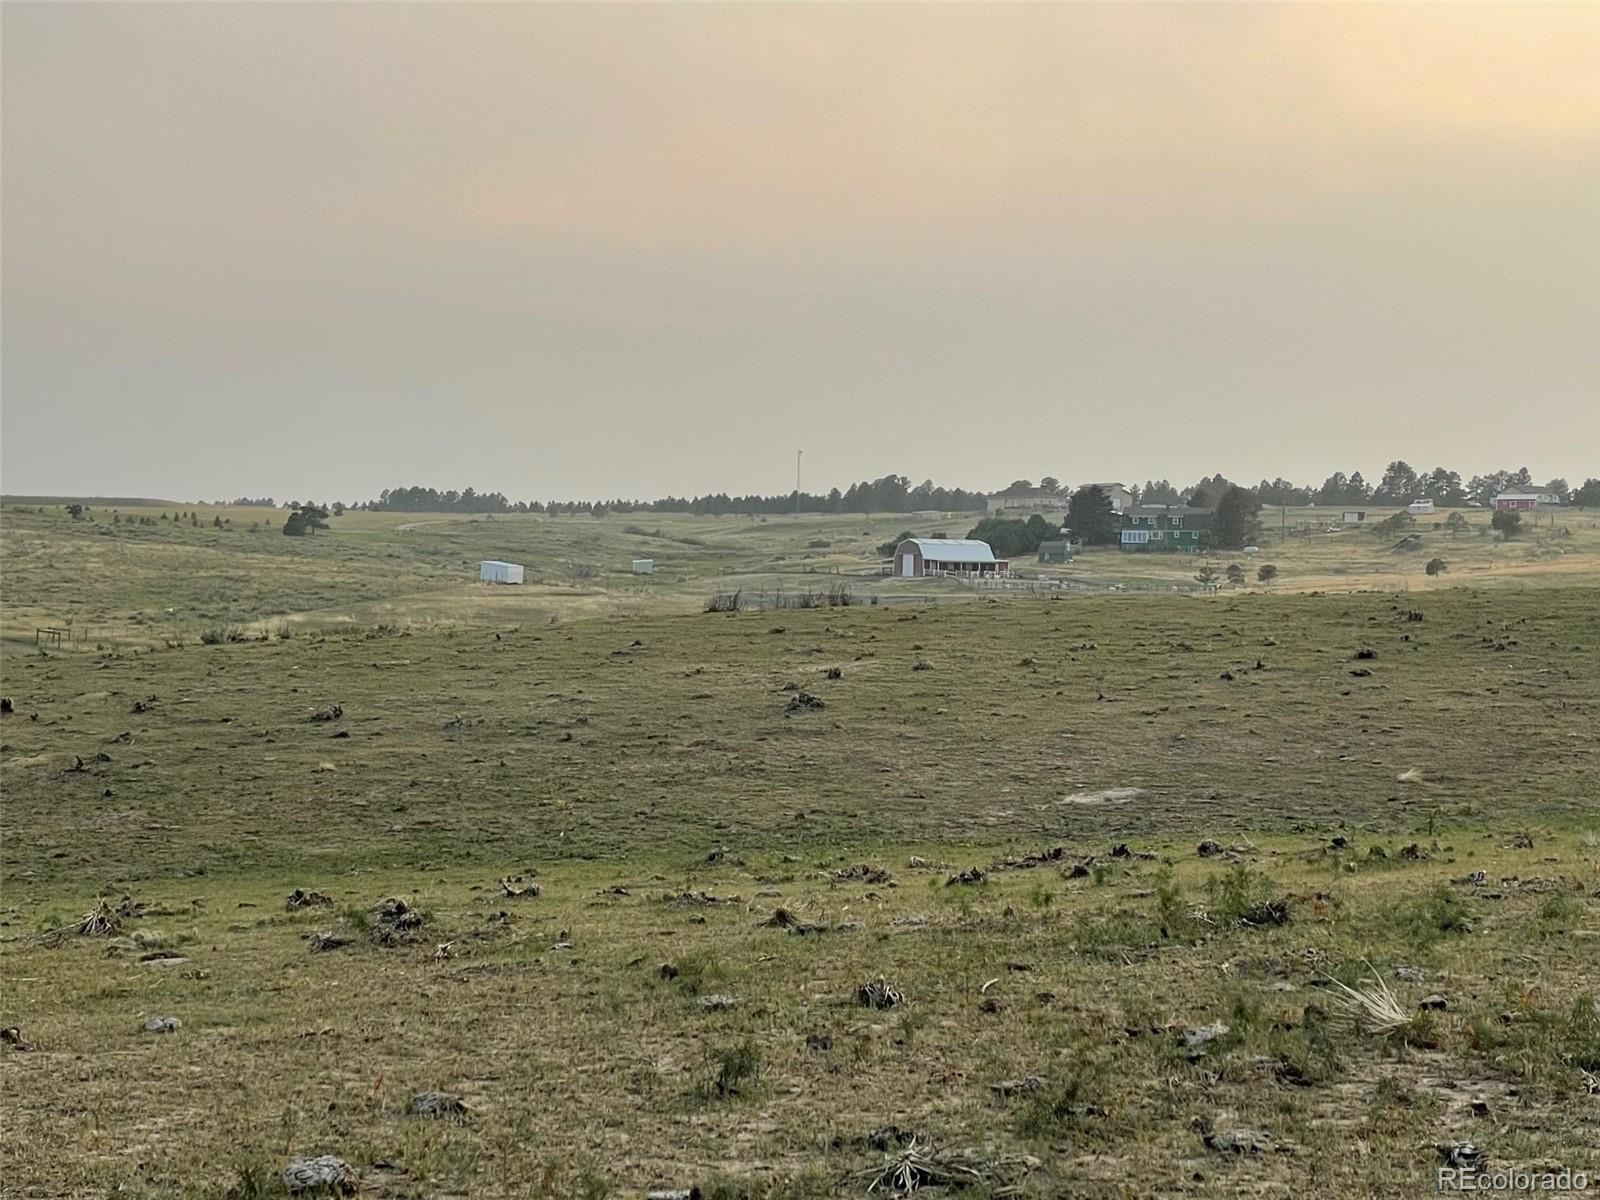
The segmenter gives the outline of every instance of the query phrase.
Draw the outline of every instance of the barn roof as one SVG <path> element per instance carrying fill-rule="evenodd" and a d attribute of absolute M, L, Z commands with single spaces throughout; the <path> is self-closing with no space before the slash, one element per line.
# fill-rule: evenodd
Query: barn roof
<path fill-rule="evenodd" d="M 914 538 L 900 544 L 913 544 L 917 546 L 924 559 L 947 562 L 993 563 L 997 561 L 989 543 L 975 539 L 958 539 Z"/>

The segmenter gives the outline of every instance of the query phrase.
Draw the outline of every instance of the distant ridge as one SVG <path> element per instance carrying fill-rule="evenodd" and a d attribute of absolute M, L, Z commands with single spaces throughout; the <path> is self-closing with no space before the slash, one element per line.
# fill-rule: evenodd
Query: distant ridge
<path fill-rule="evenodd" d="M 60 496 L 40 496 L 0 494 L 0 504 L 58 504 L 79 503 L 91 506 L 174 506 L 190 503 L 157 498 L 140 497 Z"/>

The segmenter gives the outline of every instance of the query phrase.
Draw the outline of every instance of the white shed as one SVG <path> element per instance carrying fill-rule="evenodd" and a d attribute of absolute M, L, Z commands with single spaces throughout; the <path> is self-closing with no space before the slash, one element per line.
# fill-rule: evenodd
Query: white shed
<path fill-rule="evenodd" d="M 497 560 L 485 560 L 480 562 L 480 581 L 493 583 L 520 584 L 524 582 L 525 569 L 523 565 Z"/>
<path fill-rule="evenodd" d="M 906 577 L 919 577 L 932 574 L 985 575 L 1005 574 L 1009 572 L 1009 562 L 997 559 L 988 543 L 974 539 L 911 538 L 902 542 L 896 547 L 890 574 Z"/>
<path fill-rule="evenodd" d="M 1432 498 L 1416 500 L 1410 503 L 1407 508 L 1408 513 L 1415 515 L 1427 515 L 1435 512 L 1435 502 Z"/>
<path fill-rule="evenodd" d="M 654 566 L 653 559 L 633 559 L 631 563 L 632 573 L 636 575 L 648 574 L 652 574 L 654 570 Z"/>

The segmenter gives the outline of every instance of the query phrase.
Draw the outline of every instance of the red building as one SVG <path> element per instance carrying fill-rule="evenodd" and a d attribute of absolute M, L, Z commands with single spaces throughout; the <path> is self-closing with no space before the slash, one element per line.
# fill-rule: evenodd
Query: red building
<path fill-rule="evenodd" d="M 1544 492 L 1512 490 L 1501 493 L 1494 498 L 1494 507 L 1500 510 L 1523 511 L 1536 511 L 1542 506 L 1551 506 L 1560 504 L 1560 498 L 1552 493 Z"/>

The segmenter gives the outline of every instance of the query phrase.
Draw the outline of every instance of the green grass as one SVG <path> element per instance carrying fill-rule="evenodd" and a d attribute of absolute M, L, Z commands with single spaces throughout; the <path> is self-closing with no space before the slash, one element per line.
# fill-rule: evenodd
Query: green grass
<path fill-rule="evenodd" d="M 899 532 L 906 520 L 703 525 L 679 578 L 643 598 L 559 583 L 501 600 L 459 577 L 498 538 L 477 521 L 403 533 L 385 516 L 354 518 L 314 544 L 207 528 L 97 532 L 27 513 L 6 523 L 3 797 L 0 1026 L 17 1026 L 31 1050 L 0 1049 L 0 1175 L 18 1196 L 277 1196 L 290 1155 L 340 1154 L 379 1196 L 624 1196 L 691 1184 L 720 1197 L 862 1195 L 889 1125 L 990 1164 L 1031 1155 L 1024 1195 L 1303 1193 L 1307 1184 L 1352 1195 L 1413 1196 L 1432 1187 L 1437 1142 L 1472 1140 L 1495 1165 L 1599 1170 L 1600 1104 L 1585 1081 L 1600 1070 L 1600 749 L 1600 592 L 1591 586 L 1039 599 L 936 605 L 884 604 L 723 614 L 698 612 L 712 578 L 794 580 L 810 554 Z M 1328 980 L 1355 984 L 1377 971 L 1408 1006 L 1437 991 L 1448 1003 L 1386 1039 L 1343 1021 Z M 47 602 L 127 635 L 38 650 L 30 626 Z M 49 567 L 86 542 L 126 571 L 49 589 Z M 133 899 L 115 939 L 59 934 L 100 897 Z M 1285 1151 L 1237 1158 L 1207 1149 L 1204 1130 L 1266 1129 Z M 412 1094 L 458 1092 L 472 1109 L 462 1122 L 408 1117 Z M 373 910 L 392 896 L 421 913 L 421 926 L 387 937 Z M 170 606 L 189 612 L 187 632 L 147 638 L 138 619 Z M 904 999 L 888 1009 L 861 1008 L 855 990 L 881 975 Z M 526 525 L 530 551 L 600 534 Z M 237 589 L 171 570 L 203 561 L 236 573 Z M 1183 1032 L 1220 1020 L 1229 1030 L 1196 1053 Z M 325 892 L 332 904 L 284 910 L 295 887 Z M 538 882 L 539 896 L 506 897 L 499 879 Z M 172 1035 L 140 1031 L 158 1013 L 182 1020 Z M 1003 1096 L 993 1085 L 1033 1075 L 1039 1086 Z M 825 706 L 787 712 L 800 687 Z M 765 924 L 781 906 L 807 931 Z M 322 931 L 348 942 L 313 952 Z"/>
<path fill-rule="evenodd" d="M 188 645 L 217 630 L 260 636 L 358 625 L 453 626 L 698 611 L 712 593 L 737 591 L 768 602 L 826 591 L 842 574 L 858 600 L 972 599 L 973 591 L 950 582 L 881 579 L 875 547 L 903 532 L 965 534 L 976 514 L 897 514 L 752 518 L 640 514 L 604 518 L 350 513 L 332 519 L 330 532 L 307 538 L 284 538 L 282 510 L 202 506 L 97 506 L 76 522 L 58 506 L 8 504 L 0 513 L 0 552 L 7 568 L 1 636 L 16 646 L 31 644 L 36 626 L 70 627 L 86 645 Z M 1486 513 L 1472 512 L 1468 531 L 1456 537 L 1443 530 L 1443 516 L 1421 520 L 1422 551 L 1398 555 L 1368 530 L 1281 538 L 1270 519 L 1256 556 L 1220 553 L 1210 560 L 1219 572 L 1236 559 L 1246 568 L 1247 589 L 1274 593 L 1395 588 L 1424 591 L 1470 584 L 1476 587 L 1586 585 L 1600 579 L 1600 512 L 1572 511 L 1548 516 L 1511 543 L 1489 534 Z M 1043 581 L 1156 590 L 1194 586 L 1197 556 L 1096 549 L 1061 567 L 1018 560 L 1016 570 Z M 526 587 L 495 587 L 476 583 L 476 563 L 489 556 L 524 562 L 529 570 Z M 1270 586 L 1255 583 L 1255 567 L 1269 560 L 1280 570 Z M 654 559 L 655 574 L 634 577 L 628 564 L 636 556 Z M 1451 563 L 1448 573 L 1429 578 L 1423 566 L 1436 555 Z M 1290 511 L 1287 523 L 1328 516 L 1310 509 Z M 193 512 L 194 521 L 160 519 Z"/>
<path fill-rule="evenodd" d="M 13 881 L 123 881 L 302 864 L 404 868 L 662 851 L 704 855 L 716 846 L 802 851 L 818 843 L 864 847 L 1190 832 L 1228 843 L 1250 832 L 1410 831 L 1478 823 L 1511 833 L 1523 822 L 1570 823 L 1592 815 L 1599 609 L 1592 591 L 1573 589 L 1515 594 L 1451 591 L 1400 601 L 1381 595 L 1023 601 L 909 609 L 880 607 L 393 632 L 369 630 L 171 649 L 7 653 L 5 689 L 20 711 L 4 725 L 8 836 L 0 854 Z M 822 699 L 824 709 L 788 714 L 791 684 Z M 1093 803 L 1100 790 L 1132 787 L 1143 797 Z M 337 704 L 340 720 L 311 719 Z"/>

